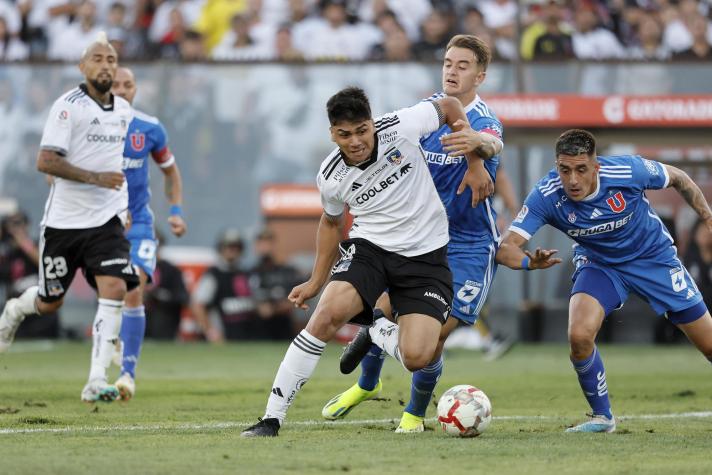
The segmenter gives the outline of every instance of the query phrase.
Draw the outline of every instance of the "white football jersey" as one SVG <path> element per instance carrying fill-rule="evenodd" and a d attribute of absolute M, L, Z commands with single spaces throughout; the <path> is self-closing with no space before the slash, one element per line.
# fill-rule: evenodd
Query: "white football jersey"
<path fill-rule="evenodd" d="M 102 106 L 89 96 L 84 84 L 66 93 L 54 102 L 45 125 L 40 148 L 55 151 L 63 155 L 71 165 L 94 172 L 122 172 L 124 144 L 128 128 L 133 116 L 132 108 L 127 101 L 119 97 L 114 97 L 112 105 Z M 60 178 L 53 176 L 53 183 L 46 204 L 42 225 L 62 229 L 83 229 L 101 226 L 117 214 L 123 218 L 128 207 L 128 195 L 126 181 L 120 191 Z"/>
<path fill-rule="evenodd" d="M 377 137 L 373 153 L 367 161 L 355 166 L 347 165 L 339 148 L 334 151 L 322 162 L 317 179 L 323 207 L 327 214 L 335 216 L 343 213 L 344 205 L 348 205 L 354 221 L 349 234 L 351 238 L 363 238 L 383 249 L 408 257 L 418 256 L 442 247 L 448 243 L 448 225 L 446 213 L 432 180 L 420 143 L 420 137 L 437 130 L 440 126 L 436 109 L 431 102 L 423 102 L 411 107 L 387 114 L 375 121 Z"/>

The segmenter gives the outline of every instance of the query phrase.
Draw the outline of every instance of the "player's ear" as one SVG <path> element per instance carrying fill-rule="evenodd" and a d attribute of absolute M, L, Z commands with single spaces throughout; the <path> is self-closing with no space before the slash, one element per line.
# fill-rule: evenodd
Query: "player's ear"
<path fill-rule="evenodd" d="M 78 67 L 83 76 L 84 75 L 85 63 L 83 57 L 82 60 L 79 62 Z"/>

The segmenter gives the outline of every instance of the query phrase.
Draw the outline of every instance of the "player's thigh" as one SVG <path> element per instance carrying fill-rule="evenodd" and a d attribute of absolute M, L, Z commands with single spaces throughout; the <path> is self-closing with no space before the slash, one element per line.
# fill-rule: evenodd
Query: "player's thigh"
<path fill-rule="evenodd" d="M 454 294 L 452 306 L 452 316 L 470 325 L 475 323 L 489 294 L 496 272 L 497 266 L 494 260 L 496 249 L 494 243 L 476 246 L 462 247 L 450 246 L 448 250 L 448 263 L 453 276 L 453 288 Z"/>
<path fill-rule="evenodd" d="M 387 287 L 386 277 L 383 264 L 389 254 L 366 240 L 357 238 L 344 240 L 340 244 L 341 257 L 332 268 L 331 282 L 345 282 L 351 285 L 361 297 L 363 309 L 350 317 L 351 323 L 369 325 L 373 324 L 373 309 Z"/>
<path fill-rule="evenodd" d="M 597 299 L 587 293 L 579 292 L 571 296 L 569 303 L 568 337 L 571 342 L 581 341 L 594 340 L 599 331 L 605 317 L 603 306 Z"/>
<path fill-rule="evenodd" d="M 409 314 L 398 317 L 399 333 L 399 347 L 401 355 L 403 359 L 403 363 L 409 370 L 416 370 L 426 366 L 435 357 L 439 342 L 442 325 L 441 321 L 429 315 L 419 314 Z"/>
<path fill-rule="evenodd" d="M 329 341 L 340 328 L 355 316 L 364 311 L 364 302 L 358 291 L 349 281 L 331 281 L 325 288 L 313 313 L 306 327 L 308 332 L 322 341 Z"/>
<path fill-rule="evenodd" d="M 712 318 L 707 310 L 701 317 L 688 323 L 678 323 L 677 326 L 685 333 L 688 338 L 695 346 L 701 352 L 708 358 L 712 358 Z"/>
<path fill-rule="evenodd" d="M 139 283 L 139 278 L 136 270 L 130 260 L 130 245 L 124 234 L 123 226 L 116 216 L 102 226 L 92 229 L 83 245 L 81 258 L 83 262 L 84 272 L 88 283 L 97 289 L 101 298 L 117 298 L 123 287 L 123 295 L 119 298 L 123 300 L 126 291 L 137 287 Z M 102 276 L 101 284 L 97 278 Z M 118 280 L 123 281 L 123 286 Z"/>
<path fill-rule="evenodd" d="M 657 315 L 679 313 L 694 306 L 702 300 L 702 296 L 690 274 L 677 256 L 675 250 L 673 248 L 653 258 L 641 259 L 619 266 L 629 286 L 639 295 L 650 304 Z M 674 319 L 670 319 L 673 323 L 677 323 Z M 694 316 L 699 317 L 700 313 Z"/>
<path fill-rule="evenodd" d="M 43 227 L 40 236 L 38 271 L 39 277 L 39 287 L 40 311 L 47 313 L 57 310 L 61 305 L 63 298 L 71 283 L 77 270 L 81 267 L 81 261 L 76 257 L 80 251 L 83 238 L 81 230 L 68 230 Z"/>
<path fill-rule="evenodd" d="M 574 273 L 574 282 L 569 303 L 569 325 L 568 330 L 569 340 L 573 342 L 583 340 L 593 340 L 599 331 L 605 317 L 622 304 L 625 297 L 620 289 L 621 285 L 615 286 L 616 275 L 594 266 L 585 266 Z"/>

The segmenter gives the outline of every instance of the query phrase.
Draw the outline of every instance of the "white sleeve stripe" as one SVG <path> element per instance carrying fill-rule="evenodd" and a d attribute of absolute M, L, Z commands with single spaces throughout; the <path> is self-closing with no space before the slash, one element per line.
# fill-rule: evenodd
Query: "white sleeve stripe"
<path fill-rule="evenodd" d="M 174 155 L 172 155 L 164 162 L 159 164 L 159 167 L 163 169 L 166 168 L 167 168 L 175 164 L 176 162 Z"/>
<path fill-rule="evenodd" d="M 526 240 L 530 240 L 531 238 L 531 234 L 521 228 L 518 227 L 513 225 L 510 225 L 509 230 L 510 231 L 514 232 L 525 238 Z"/>
<path fill-rule="evenodd" d="M 661 168 L 662 166 L 663 173 L 665 177 L 665 181 L 663 187 L 661 188 L 666 188 L 669 186 L 670 182 L 670 178 L 666 167 L 664 164 L 660 163 Z"/>

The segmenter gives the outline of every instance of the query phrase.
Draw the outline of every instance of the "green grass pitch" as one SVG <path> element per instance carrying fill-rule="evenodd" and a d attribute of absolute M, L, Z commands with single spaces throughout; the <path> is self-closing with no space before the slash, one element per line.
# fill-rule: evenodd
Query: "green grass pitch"
<path fill-rule="evenodd" d="M 486 434 L 474 439 L 459 439 L 445 436 L 431 419 L 425 434 L 399 435 L 393 432 L 409 392 L 409 376 L 394 360 L 387 361 L 383 376 L 384 388 L 380 400 L 365 402 L 348 416 L 347 423 L 327 423 L 320 420 L 321 407 L 328 399 L 354 382 L 354 377 L 338 374 L 339 344 L 329 344 L 314 376 L 299 394 L 278 439 L 241 440 L 240 430 L 261 415 L 277 367 L 287 344 L 238 344 L 222 346 L 146 344 L 140 364 L 137 395 L 130 403 L 86 405 L 78 400 L 89 366 L 89 345 L 61 343 L 48 348 L 34 343 L 20 343 L 0 359 L 0 473 L 5 474 L 214 474 L 328 473 L 527 474 L 712 474 L 712 366 L 690 346 L 672 347 L 628 346 L 601 346 L 614 410 L 620 421 L 615 434 L 563 434 L 565 426 L 582 421 L 587 407 L 568 359 L 565 345 L 518 346 L 501 360 L 488 363 L 479 354 L 461 351 L 446 354 L 444 373 L 435 395 L 456 384 L 471 384 L 482 388 L 491 399 L 495 418 Z M 428 417 L 434 417 L 435 407 L 430 407 Z"/>

